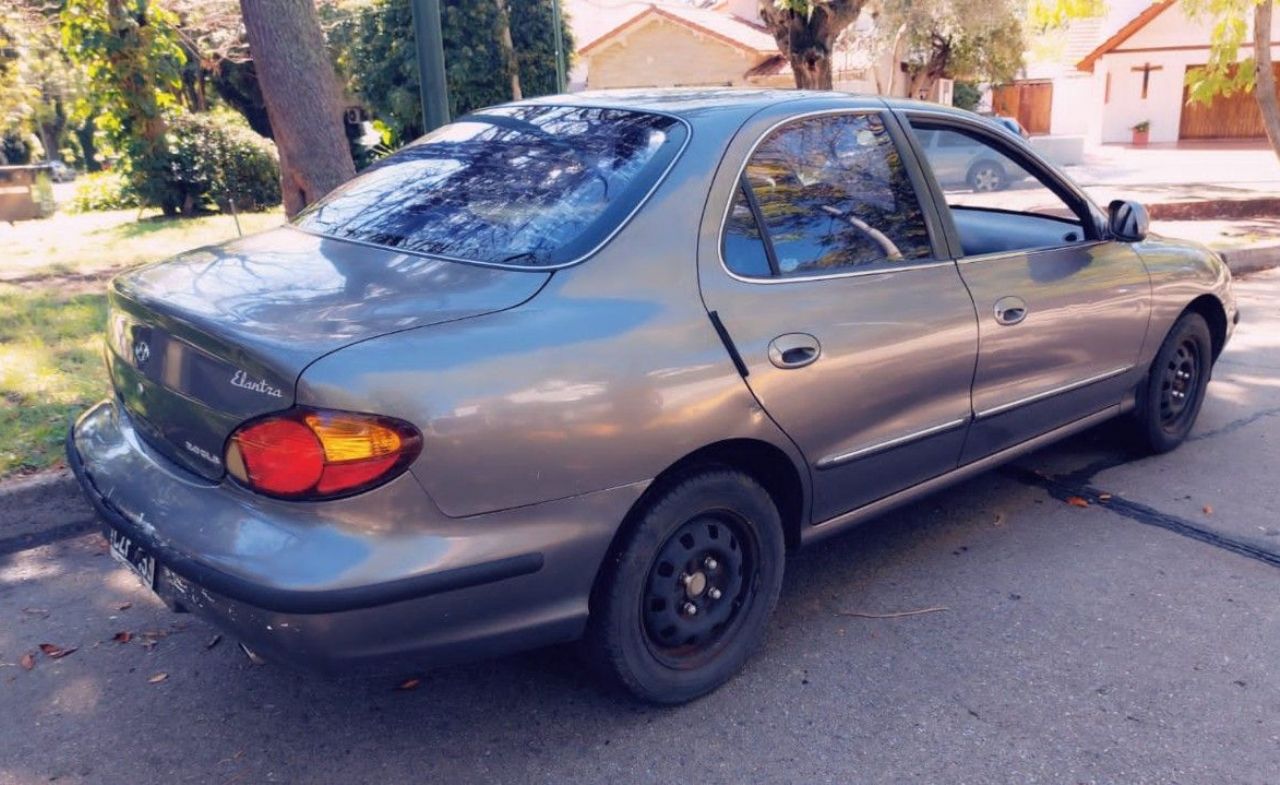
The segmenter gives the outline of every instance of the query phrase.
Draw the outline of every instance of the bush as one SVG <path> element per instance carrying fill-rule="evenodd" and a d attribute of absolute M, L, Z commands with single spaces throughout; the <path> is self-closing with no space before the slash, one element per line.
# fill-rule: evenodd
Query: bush
<path fill-rule="evenodd" d="M 260 210 L 279 204 L 281 200 L 278 157 L 273 143 L 252 131 L 238 114 L 226 111 L 178 115 L 169 120 L 164 149 L 160 154 L 135 160 L 132 173 L 134 186 L 144 203 L 159 206 L 168 214 L 191 215 L 215 206 L 224 211 L 230 210 L 232 197 L 238 210 Z"/>
<path fill-rule="evenodd" d="M 139 203 L 137 195 L 123 176 L 119 172 L 104 171 L 84 175 L 79 178 L 68 209 L 74 212 L 82 212 L 125 209 L 137 207 Z"/>

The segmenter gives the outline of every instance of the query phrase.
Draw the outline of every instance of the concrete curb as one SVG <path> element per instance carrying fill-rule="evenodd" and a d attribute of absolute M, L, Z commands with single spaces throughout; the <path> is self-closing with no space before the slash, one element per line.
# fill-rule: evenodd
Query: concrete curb
<path fill-rule="evenodd" d="M 1152 220 L 1178 220 L 1182 221 L 1216 219 L 1235 219 L 1273 217 L 1280 214 L 1280 197 L 1259 197 L 1255 198 L 1204 200 L 1173 202 L 1153 202 L 1145 205 Z"/>
<path fill-rule="evenodd" d="M 77 482 L 69 469 L 60 469 L 0 483 L 0 556 L 93 530 L 96 525 L 95 513 L 81 492 Z"/>
<path fill-rule="evenodd" d="M 1280 245 L 1265 246 L 1222 250 L 1218 252 L 1223 258 L 1233 275 L 1241 275 L 1274 268 L 1280 265 Z"/>

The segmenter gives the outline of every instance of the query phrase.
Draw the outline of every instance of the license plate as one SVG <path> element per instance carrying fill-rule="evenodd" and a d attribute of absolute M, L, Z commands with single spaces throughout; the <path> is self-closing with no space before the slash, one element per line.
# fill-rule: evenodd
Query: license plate
<path fill-rule="evenodd" d="M 128 537 L 112 529 L 107 529 L 107 535 L 112 557 L 126 566 L 135 573 L 147 588 L 154 590 L 156 577 L 156 564 L 154 558 Z"/>

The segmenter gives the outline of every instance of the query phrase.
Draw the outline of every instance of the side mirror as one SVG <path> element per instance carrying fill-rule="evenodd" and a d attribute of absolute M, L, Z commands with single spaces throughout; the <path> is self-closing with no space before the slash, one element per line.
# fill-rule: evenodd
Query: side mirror
<path fill-rule="evenodd" d="M 1127 242 L 1138 242 L 1144 240 L 1148 235 L 1150 219 L 1146 208 L 1139 202 L 1128 200 L 1114 200 L 1109 205 L 1109 217 L 1108 222 L 1110 233 L 1115 239 Z"/>

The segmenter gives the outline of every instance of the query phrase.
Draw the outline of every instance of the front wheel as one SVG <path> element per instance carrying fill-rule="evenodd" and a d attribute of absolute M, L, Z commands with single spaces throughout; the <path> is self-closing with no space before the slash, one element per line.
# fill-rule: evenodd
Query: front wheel
<path fill-rule="evenodd" d="M 781 586 L 784 557 L 784 540 L 779 513 L 768 493 L 750 476 L 730 469 L 707 469 L 673 484 L 649 503 L 608 564 L 596 592 L 584 644 L 591 663 L 608 678 L 642 700 L 665 704 L 683 703 L 710 692 L 732 677 L 761 643 Z"/>
<path fill-rule="evenodd" d="M 1170 331 L 1154 360 L 1146 380 L 1140 388 L 1134 413 L 1136 446 L 1141 452 L 1162 453 L 1174 449 L 1185 440 L 1195 422 L 1203 401 L 1212 366 L 1212 343 L 1209 329 L 1203 317 L 1197 313 L 1189 312 L 1182 315 Z"/>

